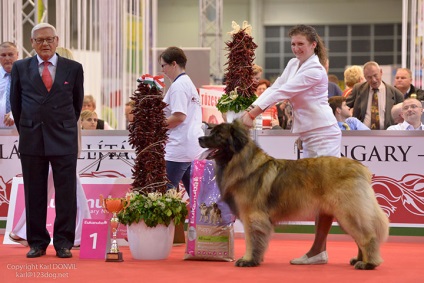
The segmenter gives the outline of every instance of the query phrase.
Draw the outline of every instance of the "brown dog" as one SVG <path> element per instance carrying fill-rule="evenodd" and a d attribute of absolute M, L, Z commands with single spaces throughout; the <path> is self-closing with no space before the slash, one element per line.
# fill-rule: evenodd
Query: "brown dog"
<path fill-rule="evenodd" d="M 252 141 L 246 128 L 237 121 L 232 124 L 221 124 L 214 127 L 209 136 L 199 137 L 199 142 L 202 147 L 211 149 L 208 158 L 216 161 L 216 175 L 222 198 L 230 207 L 233 213 L 238 216 L 244 225 L 246 245 L 245 255 L 236 262 L 236 266 L 258 266 L 263 259 L 275 223 L 315 215 L 321 213 L 334 216 L 344 231 L 352 236 L 358 246 L 358 255 L 349 262 L 357 269 L 373 269 L 382 262 L 380 255 L 380 244 L 388 237 L 389 225 L 388 218 L 380 207 L 371 186 L 371 172 L 359 162 L 347 158 L 325 157 L 290 160 L 276 159 L 268 155 Z"/>

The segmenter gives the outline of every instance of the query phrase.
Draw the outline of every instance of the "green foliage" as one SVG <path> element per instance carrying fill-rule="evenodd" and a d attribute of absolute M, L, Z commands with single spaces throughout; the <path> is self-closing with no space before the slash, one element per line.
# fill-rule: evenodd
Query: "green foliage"
<path fill-rule="evenodd" d="M 135 191 L 128 193 L 129 199 L 129 206 L 122 211 L 118 215 L 119 222 L 126 225 L 130 225 L 133 223 L 137 223 L 143 220 L 148 227 L 154 227 L 160 224 L 169 225 L 173 219 L 175 225 L 177 225 L 184 222 L 188 212 L 186 202 L 182 200 L 182 194 L 174 189 L 172 189 L 163 194 L 159 192 L 148 193 L 147 195 L 141 194 L 139 192 Z"/>
<path fill-rule="evenodd" d="M 216 106 L 218 110 L 222 113 L 228 112 L 229 111 L 233 111 L 236 113 L 243 111 L 249 107 L 257 98 L 254 94 L 248 97 L 237 95 L 231 93 L 229 94 L 223 94 L 219 100 Z"/>

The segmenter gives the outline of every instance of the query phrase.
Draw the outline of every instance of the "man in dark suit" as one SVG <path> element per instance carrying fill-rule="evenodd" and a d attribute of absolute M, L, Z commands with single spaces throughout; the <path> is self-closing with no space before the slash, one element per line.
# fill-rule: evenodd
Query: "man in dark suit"
<path fill-rule="evenodd" d="M 72 257 L 71 249 L 75 239 L 76 205 L 76 171 L 78 144 L 78 133 L 77 122 L 81 111 L 84 93 L 83 84 L 83 70 L 82 65 L 74 61 L 58 56 L 55 52 L 59 40 L 54 27 L 49 24 L 42 23 L 37 25 L 32 29 L 31 36 L 32 47 L 37 52 L 36 56 L 16 61 L 12 69 L 11 78 L 11 107 L 17 129 L 19 133 L 19 148 L 24 184 L 27 225 L 27 238 L 30 250 L 27 254 L 28 258 L 40 257 L 45 254 L 51 239 L 46 227 L 47 201 L 47 181 L 50 164 L 53 173 L 55 192 L 55 202 L 56 216 L 54 224 L 53 243 L 57 257 L 66 258 Z"/>
<path fill-rule="evenodd" d="M 364 64 L 364 75 L 367 82 L 355 84 L 350 95 L 348 97 L 346 103 L 348 107 L 353 108 L 353 116 L 357 118 L 372 130 L 375 129 L 387 129 L 389 126 L 394 124 L 393 118 L 391 116 L 391 110 L 393 106 L 398 103 L 403 102 L 404 98 L 402 93 L 397 89 L 390 85 L 389 85 L 382 81 L 382 71 L 377 62 L 371 61 Z M 376 93 L 378 106 L 375 106 L 376 109 L 372 111 L 372 100 Z M 373 125 L 373 117 L 372 112 L 377 111 L 378 122 Z"/>
<path fill-rule="evenodd" d="M 404 94 L 404 99 L 409 98 L 414 94 L 417 95 L 414 97 L 421 101 L 423 101 L 424 99 L 424 91 L 420 89 L 417 89 L 412 83 L 412 73 L 410 69 L 406 68 L 398 68 L 396 72 L 394 83 L 394 87 L 398 89 Z"/>

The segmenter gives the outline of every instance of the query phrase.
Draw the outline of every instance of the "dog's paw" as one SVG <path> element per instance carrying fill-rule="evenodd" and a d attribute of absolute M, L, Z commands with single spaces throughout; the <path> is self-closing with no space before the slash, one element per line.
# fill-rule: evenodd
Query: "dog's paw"
<path fill-rule="evenodd" d="M 369 263 L 367 263 L 362 261 L 358 261 L 354 264 L 354 268 L 356 269 L 363 270 L 371 270 L 375 269 L 376 265 Z"/>
<path fill-rule="evenodd" d="M 243 258 L 241 258 L 235 262 L 235 266 L 240 267 L 254 267 L 259 265 L 259 262 L 252 260 L 246 260 Z"/>
<path fill-rule="evenodd" d="M 350 261 L 350 265 L 354 266 L 357 262 L 358 262 L 360 261 L 356 258 L 352 258 Z"/>

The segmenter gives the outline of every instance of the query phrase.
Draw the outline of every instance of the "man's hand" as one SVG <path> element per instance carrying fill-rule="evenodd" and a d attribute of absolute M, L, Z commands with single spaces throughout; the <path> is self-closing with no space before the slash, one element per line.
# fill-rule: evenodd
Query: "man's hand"
<path fill-rule="evenodd" d="M 4 119 L 3 123 L 7 126 L 13 126 L 14 124 L 14 120 L 11 116 L 11 112 L 7 113 L 4 117 Z"/>

